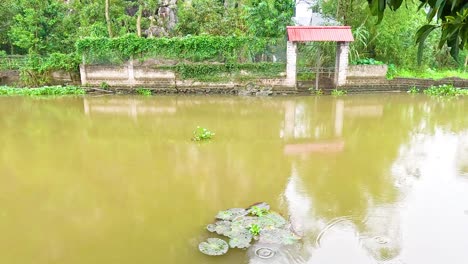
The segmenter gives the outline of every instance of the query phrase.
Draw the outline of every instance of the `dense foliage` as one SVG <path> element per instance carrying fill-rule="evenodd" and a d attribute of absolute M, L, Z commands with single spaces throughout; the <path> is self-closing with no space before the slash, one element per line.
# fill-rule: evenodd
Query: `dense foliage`
<path fill-rule="evenodd" d="M 35 88 L 23 88 L 21 89 L 4 86 L 0 86 L 0 96 L 14 96 L 18 95 L 25 96 L 51 96 L 74 95 L 81 95 L 85 94 L 85 90 L 81 88 L 73 86 L 64 86 L 66 87 L 58 86 L 45 87 Z"/>
<path fill-rule="evenodd" d="M 353 0 L 352 2 L 346 1 L 349 6 L 343 7 L 338 4 L 343 1 L 319 1 L 321 10 L 327 17 L 352 26 L 353 34 L 356 40 L 351 45 L 350 56 L 351 62 L 354 63 L 361 59 L 372 58 L 388 64 L 392 64 L 396 65 L 398 69 L 410 69 L 414 71 L 423 72 L 430 69 L 445 69 L 449 68 L 453 69 L 459 67 L 455 60 L 450 58 L 451 48 L 446 45 L 440 46 L 441 31 L 435 31 L 431 34 L 427 35 L 424 44 L 417 45 L 416 44 L 418 30 L 426 25 L 429 9 L 420 8 L 419 2 L 413 1 L 407 1 L 395 12 L 387 8 L 383 11 L 385 15 L 380 17 L 380 22 L 378 16 L 372 16 L 377 13 L 369 12 L 369 2 L 366 0 Z M 326 46 L 321 48 L 324 55 L 325 63 L 334 64 L 333 50 L 334 46 Z M 466 58 L 466 51 L 460 51 L 456 59 L 461 62 Z M 418 55 L 421 61 L 419 67 L 417 61 Z M 337 15 L 337 10 L 343 10 Z M 418 49 L 420 45 L 425 49 Z"/>
<path fill-rule="evenodd" d="M 31 85 L 45 85 L 52 70 L 77 71 L 83 54 L 89 63 L 122 63 L 131 58 L 137 59 L 160 58 L 172 59 L 178 62 L 177 72 L 184 76 L 202 76 L 211 73 L 230 73 L 242 70 L 239 65 L 254 62 L 271 62 L 284 61 L 285 26 L 292 24 L 295 0 L 289 0 L 74 0 L 1 0 L 0 5 L 0 69 L 20 69 L 24 80 Z M 334 1 L 318 0 L 314 8 L 339 23 L 351 25 L 356 41 L 351 45 L 350 60 L 357 64 L 376 60 L 395 66 L 399 69 L 417 69 L 423 71 L 445 68 L 454 69 L 459 67 L 449 55 L 455 57 L 460 63 L 465 58 L 465 67 L 468 61 L 467 53 L 463 51 L 468 37 L 467 32 L 468 4 L 461 0 L 422 0 L 418 1 L 390 0 L 372 0 Z M 300 45 L 300 67 L 310 68 L 318 63 L 325 67 L 333 65 L 335 45 L 330 43 Z M 25 55 L 24 59 L 12 57 L 6 59 L 5 55 Z M 208 62 L 205 66 L 188 64 L 195 62 Z M 420 58 L 423 65 L 419 69 L 415 58 Z M 213 62 L 222 62 L 221 67 Z"/>
<path fill-rule="evenodd" d="M 129 34 L 124 36 L 116 38 L 86 38 L 78 40 L 76 45 L 78 53 L 86 55 L 95 59 L 109 57 L 109 53 L 125 62 L 131 57 L 135 58 L 139 57 L 144 58 L 149 56 L 163 58 L 188 59 L 194 61 L 208 60 L 213 59 L 224 62 L 236 62 L 243 52 L 255 53 L 264 50 L 268 42 L 264 39 L 255 38 L 244 36 L 226 36 L 228 37 L 207 35 L 186 37 L 160 38 L 140 38 L 133 34 Z"/>
<path fill-rule="evenodd" d="M 418 58 L 422 59 L 422 51 L 424 47 L 424 43 L 429 34 L 436 29 L 441 29 L 441 33 L 439 43 L 439 48 L 442 48 L 445 43 L 450 49 L 450 53 L 455 60 L 458 60 L 459 51 L 464 49 L 468 39 L 468 3 L 464 0 L 419 0 L 419 9 L 423 9 L 427 10 L 427 24 L 419 28 L 416 41 L 419 45 L 419 53 Z M 378 16 L 380 22 L 382 20 L 387 8 L 394 10 L 400 9 L 404 1 L 402 0 L 368 0 L 372 14 Z"/>

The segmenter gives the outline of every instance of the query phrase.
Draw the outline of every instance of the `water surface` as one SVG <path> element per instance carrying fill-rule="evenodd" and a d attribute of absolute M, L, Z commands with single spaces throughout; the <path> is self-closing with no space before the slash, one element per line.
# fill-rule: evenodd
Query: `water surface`
<path fill-rule="evenodd" d="M 468 264 L 468 99 L 445 100 L 401 94 L 341 97 L 285 97 L 263 98 L 214 97 L 122 97 L 118 96 L 46 98 L 0 97 L 0 263 L 128 264 L 133 263 L 199 264 L 212 263 L 298 263 L 325 264 L 347 263 Z M 244 207 L 259 201 L 266 201 L 291 220 L 295 230 L 304 237 L 300 247 L 282 250 L 273 259 L 261 260 L 250 251 L 232 250 L 223 257 L 207 257 L 198 252 L 197 245 L 210 235 L 204 229 L 218 210 L 234 207 Z M 213 142 L 198 144 L 190 141 L 192 130 L 199 125 L 217 132 Z"/>

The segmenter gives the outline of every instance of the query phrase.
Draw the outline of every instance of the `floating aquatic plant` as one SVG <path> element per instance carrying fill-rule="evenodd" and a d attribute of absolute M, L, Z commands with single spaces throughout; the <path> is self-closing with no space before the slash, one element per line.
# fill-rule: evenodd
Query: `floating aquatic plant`
<path fill-rule="evenodd" d="M 228 234 L 231 230 L 231 222 L 229 221 L 218 221 L 214 224 L 211 224 L 207 226 L 207 230 L 211 232 L 216 232 L 217 234 L 227 236 Z"/>
<path fill-rule="evenodd" d="M 234 208 L 222 211 L 216 215 L 217 221 L 207 226 L 207 230 L 229 238 L 229 247 L 242 249 L 250 247 L 253 239 L 258 240 L 263 243 L 273 244 L 281 246 L 294 244 L 301 238 L 289 229 L 290 223 L 278 213 L 270 210 L 270 206 L 266 203 L 259 203 L 247 209 L 241 208 Z M 211 244 L 206 242 L 201 243 L 199 247 L 201 252 L 210 255 L 216 255 L 211 249 L 224 249 L 220 244 L 225 245 L 218 241 L 215 243 Z M 226 245 L 228 244 L 222 240 Z M 216 242 L 212 240 L 210 242 Z"/>
<path fill-rule="evenodd" d="M 275 244 L 290 245 L 294 244 L 300 240 L 300 237 L 295 234 L 291 231 L 286 229 L 266 229 L 261 232 L 259 241 L 263 243 L 271 244 Z"/>
<path fill-rule="evenodd" d="M 229 248 L 229 246 L 226 241 L 223 240 L 218 238 L 208 238 L 206 242 L 201 242 L 199 245 L 199 250 L 203 253 L 207 255 L 213 256 L 217 256 L 226 254 Z"/>
<path fill-rule="evenodd" d="M 260 202 L 262 203 L 258 203 L 253 205 L 249 208 L 248 207 L 247 211 L 252 214 L 252 212 L 260 210 L 265 211 L 269 211 L 270 209 L 270 205 L 264 202 Z"/>
<path fill-rule="evenodd" d="M 230 232 L 228 236 L 230 239 L 229 244 L 231 248 L 239 248 L 241 249 L 250 247 L 253 236 L 250 231 L 243 229 L 245 230 L 239 230 Z"/>
<path fill-rule="evenodd" d="M 223 211 L 220 211 L 216 216 L 216 218 L 222 220 L 226 220 L 231 221 L 240 216 L 243 216 L 247 214 L 248 213 L 247 210 L 246 210 L 242 208 L 234 208 Z"/>
<path fill-rule="evenodd" d="M 258 224 L 255 224 L 251 225 L 249 229 L 250 233 L 254 236 L 258 236 L 260 233 L 261 228 L 260 227 Z"/>
<path fill-rule="evenodd" d="M 261 217 L 269 213 L 269 210 L 268 209 L 256 206 L 252 206 L 251 210 L 250 208 L 250 213 L 253 215 L 260 217 Z"/>
<path fill-rule="evenodd" d="M 193 132 L 193 136 L 192 140 L 195 141 L 203 141 L 212 139 L 214 136 L 216 134 L 206 128 L 201 127 L 197 126 L 197 127 Z"/>
<path fill-rule="evenodd" d="M 288 221 L 282 217 L 279 213 L 273 212 L 271 212 L 258 218 L 258 224 L 263 228 L 283 228 L 287 227 L 288 223 Z"/>

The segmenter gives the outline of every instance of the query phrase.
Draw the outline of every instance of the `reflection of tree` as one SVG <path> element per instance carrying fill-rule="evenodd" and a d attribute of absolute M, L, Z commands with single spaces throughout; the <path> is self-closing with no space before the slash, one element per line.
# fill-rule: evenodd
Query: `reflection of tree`
<path fill-rule="evenodd" d="M 450 103 L 431 99 L 398 96 L 389 98 L 383 103 L 381 97 L 373 101 L 371 97 L 364 100 L 349 98 L 344 99 L 344 115 L 342 139 L 346 143 L 343 153 L 306 153 L 294 161 L 297 172 L 290 179 L 304 184 L 297 189 L 305 189 L 313 203 L 313 210 L 308 210 L 309 217 L 303 220 L 304 223 L 316 222 L 319 226 L 322 218 L 330 220 L 340 216 L 353 215 L 349 220 L 353 222 L 362 238 L 362 244 L 376 260 L 394 259 L 401 253 L 400 210 L 392 204 L 398 200 L 399 190 L 395 188 L 392 165 L 401 153 L 401 147 L 417 132 L 425 131 L 432 134 L 439 126 L 456 132 L 468 126 L 468 119 L 464 118 L 464 102 L 455 100 Z M 311 130 L 320 129 L 323 138 L 300 139 L 301 142 L 315 142 L 333 137 L 333 121 L 337 114 L 324 108 L 310 105 L 306 116 L 322 116 L 322 120 L 314 119 L 312 124 L 302 124 L 303 127 L 311 127 Z M 357 109 L 374 109 L 382 114 L 372 115 L 364 111 L 361 116 Z M 302 211 L 293 209 L 291 215 L 303 215 Z M 312 225 L 308 231 L 317 234 L 317 226 Z M 293 185 L 287 185 L 285 193 L 286 197 L 295 197 L 286 191 Z M 414 174 L 418 173 L 416 167 L 408 170 Z M 381 103 L 382 107 L 364 107 L 370 104 L 377 106 Z M 301 205 L 293 204 L 290 208 L 301 208 Z M 291 202 L 302 202 L 297 199 L 287 199 Z M 352 115 L 346 109 L 355 109 Z"/>
<path fill-rule="evenodd" d="M 374 215 L 376 210 L 394 202 L 399 197 L 389 169 L 399 154 L 400 146 L 414 134 L 422 131 L 430 133 L 437 126 L 457 133 L 468 127 L 464 102 L 460 100 L 445 102 L 400 96 L 387 98 L 370 96 L 342 98 L 344 105 L 344 117 L 340 142 L 344 142 L 343 152 L 309 154 L 298 157 L 284 156 L 284 145 L 320 142 L 337 139 L 334 116 L 337 109 L 333 98 L 267 98 L 263 99 L 223 97 L 175 97 L 143 99 L 120 97 L 111 102 L 101 98 L 87 98 L 90 104 L 87 114 L 81 98 L 42 99 L 18 98 L 1 98 L 0 141 L 2 148 L 0 159 L 0 200 L 2 209 L 8 217 L 0 217 L 0 230 L 5 238 L 0 243 L 0 247 L 13 249 L 0 258 L 25 263 L 50 263 L 53 258 L 56 262 L 79 263 L 107 263 L 119 251 L 119 262 L 153 263 L 155 259 L 168 262 L 189 259 L 197 261 L 196 244 L 187 246 L 187 238 L 199 237 L 204 225 L 209 222 L 218 210 L 230 207 L 242 207 L 257 201 L 269 201 L 276 209 L 281 202 L 280 194 L 284 188 L 291 193 L 285 201 L 303 203 L 292 209 L 291 215 L 303 209 L 298 219 L 314 220 L 304 225 L 305 230 L 315 230 L 336 216 L 351 215 Z M 191 132 L 197 125 L 206 126 L 217 133 L 214 142 L 198 145 L 190 142 Z M 360 116 L 361 110 L 372 107 L 354 108 L 352 114 L 346 112 L 347 106 L 370 105 L 383 105 L 383 114 Z M 280 139 L 281 131 L 287 131 L 287 104 L 299 105 L 293 124 L 292 132 Z M 383 232 L 361 219 L 353 220 L 359 232 L 374 234 Z M 243 253 L 232 252 L 226 257 L 228 262 L 238 262 Z M 394 225 L 394 212 L 387 209 L 389 224 Z M 46 252 L 37 259 L 27 259 L 38 252 Z M 295 175 L 288 179 L 294 166 Z M 460 165 L 466 164 L 461 158 Z"/>
<path fill-rule="evenodd" d="M 392 96 L 382 103 L 382 97 L 354 98 L 344 98 L 345 114 L 343 125 L 343 139 L 345 143 L 344 152 L 336 154 L 319 153 L 301 157 L 297 164 L 298 173 L 304 182 L 304 187 L 309 189 L 317 213 L 329 219 L 339 216 L 348 215 L 365 215 L 369 207 L 375 204 L 390 203 L 394 202 L 397 196 L 391 172 L 391 165 L 398 155 L 400 146 L 404 144 L 415 129 L 423 129 L 433 131 L 435 126 L 444 126 L 455 131 L 468 126 L 468 119 L 464 117 L 466 108 L 463 100 L 444 101 L 422 98 L 413 98 L 406 96 Z M 311 124 L 306 124 L 301 126 L 320 129 L 323 140 L 333 138 L 334 120 L 334 108 L 321 102 L 320 105 L 308 104 L 306 115 L 314 117 Z M 356 114 L 348 115 L 346 111 L 350 106 L 375 105 L 383 105 L 383 116 L 373 116 L 364 112 L 362 117 Z M 318 141 L 322 138 L 310 138 L 308 142 Z"/>
<path fill-rule="evenodd" d="M 282 114 L 272 100 L 255 100 L 254 106 L 250 99 L 226 98 L 172 98 L 160 100 L 140 100 L 137 109 L 150 109 L 154 106 L 165 108 L 176 107 L 178 112 L 145 111 L 134 118 L 125 111 L 111 112 L 119 102 L 110 102 L 105 110 L 106 102 L 96 97 L 101 111 L 93 112 L 93 98 L 89 98 L 89 116 L 85 114 L 82 99 L 70 98 L 47 100 L 32 100 L 28 98 L 3 99 L 0 110 L 10 113 L 0 120 L 0 139 L 2 143 L 1 175 L 10 179 L 2 180 L 0 186 L 3 210 L 9 214 L 8 221 L 2 217 L 0 226 L 9 226 L 9 230 L 2 230 L 5 238 L 21 237 L 20 240 L 9 239 L 8 247 L 31 250 L 23 253 L 13 251 L 5 259 L 18 259 L 18 256 L 31 257 L 35 251 L 48 253 L 34 263 L 48 263 L 52 253 L 68 263 L 94 262 L 108 262 L 118 251 L 120 261 L 129 263 L 137 258 L 141 264 L 164 258 L 167 262 L 199 256 L 195 246 L 187 246 L 187 237 L 197 237 L 218 210 L 233 206 L 243 207 L 255 202 L 265 200 L 275 204 L 289 170 L 288 164 L 282 161 L 282 144 L 278 137 Z M 203 125 L 215 131 L 217 135 L 213 142 L 199 145 L 190 141 L 192 130 L 198 125 Z M 126 108 L 126 100 L 135 101 L 121 96 L 120 106 Z M 0 245 L 7 247 L 7 241 L 0 241 Z M 93 256 L 93 261 L 79 256 Z M 10 241 L 23 241 L 20 246 Z M 27 259 L 21 262 L 32 262 Z"/>

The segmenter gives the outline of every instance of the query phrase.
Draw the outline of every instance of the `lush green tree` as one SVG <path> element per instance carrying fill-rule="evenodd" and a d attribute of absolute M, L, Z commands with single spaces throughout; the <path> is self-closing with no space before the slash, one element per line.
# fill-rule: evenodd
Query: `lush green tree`
<path fill-rule="evenodd" d="M 67 9 L 63 1 L 55 0 L 21 0 L 17 2 L 19 12 L 14 17 L 8 35 L 16 46 L 29 50 L 30 53 L 41 54 L 45 54 L 49 52 L 70 52 L 73 47 L 73 30 L 72 26 L 69 22 L 67 15 Z"/>
<path fill-rule="evenodd" d="M 12 42 L 10 37 L 8 33 L 9 33 L 11 29 L 11 25 L 13 21 L 13 18 L 16 14 L 18 12 L 16 2 L 15 0 L 4 0 L 0 2 L 0 51 L 2 48 L 6 50 L 14 51 Z"/>
<path fill-rule="evenodd" d="M 245 6 L 246 12 L 245 17 L 246 25 L 251 35 L 261 37 L 268 37 L 273 38 L 284 37 L 285 35 L 286 26 L 291 25 L 291 21 L 294 11 L 295 2 L 291 0 L 278 0 L 274 1 L 252 0 L 250 4 Z"/>
<path fill-rule="evenodd" d="M 106 5 L 108 0 L 73 0 L 69 3 L 72 10 L 69 14 L 74 22 L 77 29 L 77 37 L 83 37 L 92 36 L 97 37 L 120 36 L 129 33 L 135 33 L 136 31 L 135 25 L 136 17 L 127 11 L 137 4 L 131 1 L 119 0 L 113 0 L 108 2 L 108 9 Z"/>
<path fill-rule="evenodd" d="M 182 2 L 179 6 L 179 20 L 176 29 L 179 35 L 198 35 L 202 34 L 219 35 L 240 35 L 245 34 L 245 23 L 241 16 L 242 9 L 235 5 L 226 4 L 222 1 L 216 0 L 194 0 L 190 2 Z"/>
<path fill-rule="evenodd" d="M 337 20 L 342 21 L 346 20 L 346 24 L 352 26 L 353 34 L 356 40 L 351 44 L 350 57 L 352 62 L 362 58 L 373 58 L 388 63 L 392 63 L 401 68 L 417 68 L 417 62 L 418 48 L 415 44 L 415 35 L 420 27 L 425 25 L 427 16 L 425 10 L 418 9 L 418 3 L 408 2 L 396 12 L 389 10 L 385 10 L 385 18 L 380 21 L 370 13 L 367 0 L 354 0 L 351 7 L 346 5 L 340 6 L 341 1 L 323 1 L 321 4 L 322 12 L 328 17 Z M 423 55 L 422 66 L 434 68 L 456 66 L 453 60 L 447 59 L 448 50 L 445 46 L 438 50 L 438 40 L 440 33 L 436 32 L 426 39 Z M 333 59 L 329 63 L 334 64 Z M 329 51 L 334 51 L 334 48 Z"/>
<path fill-rule="evenodd" d="M 416 34 L 416 40 L 419 45 L 419 60 L 421 60 L 425 41 L 429 34 L 439 28 L 441 31 L 439 43 L 439 48 L 442 48 L 445 43 L 450 49 L 450 53 L 455 60 L 459 61 L 459 51 L 464 49 L 468 39 L 468 2 L 465 0 L 419 0 L 420 4 L 419 9 L 424 8 L 427 12 L 427 24 L 421 27 Z M 378 16 L 380 22 L 382 20 L 386 9 L 396 10 L 400 8 L 404 1 L 402 0 L 368 0 L 369 5 L 373 15 Z"/>

